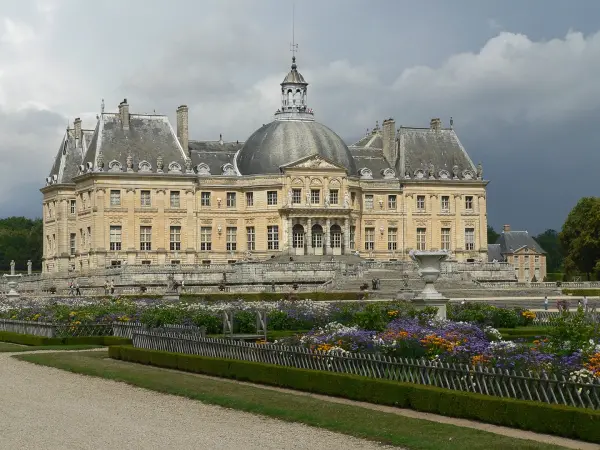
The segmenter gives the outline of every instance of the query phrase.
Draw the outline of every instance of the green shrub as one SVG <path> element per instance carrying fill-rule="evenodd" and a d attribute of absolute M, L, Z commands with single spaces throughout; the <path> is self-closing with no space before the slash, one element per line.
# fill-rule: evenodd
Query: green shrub
<path fill-rule="evenodd" d="M 220 359 L 140 349 L 129 346 L 109 346 L 109 356 L 115 359 L 252 382 L 375 403 L 462 418 L 527 430 L 600 443 L 600 411 L 482 395 L 439 388 L 322 371 L 313 371 L 252 362 Z"/>
<path fill-rule="evenodd" d="M 595 297 L 600 296 L 600 289 L 593 289 L 589 288 L 591 289 L 562 289 L 562 293 L 566 295 L 581 296 Z"/>

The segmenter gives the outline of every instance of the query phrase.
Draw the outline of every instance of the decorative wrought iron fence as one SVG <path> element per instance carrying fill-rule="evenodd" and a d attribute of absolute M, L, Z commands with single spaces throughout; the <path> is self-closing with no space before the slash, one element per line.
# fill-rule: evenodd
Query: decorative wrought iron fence
<path fill-rule="evenodd" d="M 390 357 L 376 354 L 362 354 L 334 355 L 299 347 L 287 347 L 271 344 L 259 344 L 184 335 L 177 336 L 149 331 L 136 331 L 133 335 L 134 347 L 219 358 L 257 362 L 304 369 L 325 371 L 357 375 L 381 379 L 435 386 L 442 388 L 502 397 L 595 409 L 600 409 L 600 382 L 586 383 L 574 381 L 565 376 L 547 375 L 538 375 L 531 373 L 446 363 Z"/>

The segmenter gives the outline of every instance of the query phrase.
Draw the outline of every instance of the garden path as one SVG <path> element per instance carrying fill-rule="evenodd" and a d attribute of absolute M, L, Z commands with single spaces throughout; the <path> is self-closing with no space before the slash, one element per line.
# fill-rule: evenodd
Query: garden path
<path fill-rule="evenodd" d="M 180 450 L 206 448 L 218 450 L 233 449 L 278 450 L 282 449 L 379 450 L 385 447 L 375 443 L 295 423 L 288 423 L 198 402 L 180 397 L 158 393 L 113 381 L 68 373 L 58 369 L 34 365 L 11 358 L 9 353 L 1 353 L 0 358 L 0 421 L 2 432 L 0 436 L 0 448 L 81 450 L 102 448 L 109 449 L 159 449 L 174 448 Z"/>

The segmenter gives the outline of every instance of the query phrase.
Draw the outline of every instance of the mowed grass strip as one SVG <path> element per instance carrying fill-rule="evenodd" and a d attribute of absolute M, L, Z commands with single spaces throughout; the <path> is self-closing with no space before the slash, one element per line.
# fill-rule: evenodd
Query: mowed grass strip
<path fill-rule="evenodd" d="M 266 416 L 291 422 L 297 422 L 357 437 L 417 450 L 438 450 L 515 449 L 523 450 L 534 449 L 559 449 L 563 447 L 512 438 L 478 430 L 406 417 L 350 405 L 345 405 L 299 395 L 275 391 L 226 381 L 216 380 L 192 374 L 108 359 L 106 351 L 90 352 L 33 354 L 14 356 L 18 359 L 81 374 L 105 378 L 164 393 L 181 396 L 207 403 Z"/>
<path fill-rule="evenodd" d="M 68 345 L 46 346 L 31 346 L 9 343 L 4 342 L 0 342 L 0 352 L 23 352 L 45 350 L 87 350 L 97 348 L 101 346 L 89 345 Z"/>

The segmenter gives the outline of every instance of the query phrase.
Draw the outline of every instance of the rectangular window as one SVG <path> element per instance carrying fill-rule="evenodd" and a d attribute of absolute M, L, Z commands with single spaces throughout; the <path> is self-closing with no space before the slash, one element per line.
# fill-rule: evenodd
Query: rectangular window
<path fill-rule="evenodd" d="M 355 249 L 356 245 L 355 243 L 356 237 L 356 226 L 350 226 L 349 246 L 350 246 L 351 249 Z"/>
<path fill-rule="evenodd" d="M 212 227 L 201 227 L 200 232 L 200 250 L 203 251 L 210 251 L 212 248 Z"/>
<path fill-rule="evenodd" d="M 151 205 L 151 192 L 148 190 L 142 190 L 140 196 L 141 194 L 141 206 L 144 207 L 150 207 Z"/>
<path fill-rule="evenodd" d="M 173 208 L 180 208 L 180 192 L 178 191 L 170 191 L 170 207 Z"/>
<path fill-rule="evenodd" d="M 465 209 L 468 210 L 472 211 L 473 209 L 473 196 L 465 196 Z"/>
<path fill-rule="evenodd" d="M 423 195 L 417 195 L 417 202 L 416 204 L 417 210 L 422 211 L 426 210 L 425 209 L 425 196 Z"/>
<path fill-rule="evenodd" d="M 356 194 L 355 192 L 351 192 L 351 206 L 354 207 L 356 198 Z"/>
<path fill-rule="evenodd" d="M 396 251 L 397 249 L 397 228 L 388 228 L 388 250 L 391 251 Z"/>
<path fill-rule="evenodd" d="M 519 262 L 519 256 L 514 256 L 514 264 L 518 266 Z"/>
<path fill-rule="evenodd" d="M 75 255 L 76 251 L 76 233 L 71 233 L 70 236 L 70 253 L 71 255 Z"/>
<path fill-rule="evenodd" d="M 274 225 L 270 226 L 267 226 L 267 249 L 270 250 L 278 250 L 279 248 L 279 236 L 278 225 Z"/>
<path fill-rule="evenodd" d="M 524 265 L 528 266 L 529 264 L 529 257 L 528 255 L 524 255 L 523 259 L 524 261 Z"/>
<path fill-rule="evenodd" d="M 368 251 L 374 250 L 375 230 L 375 228 L 365 228 L 365 250 Z"/>
<path fill-rule="evenodd" d="M 246 227 L 247 241 L 247 250 L 250 251 L 254 251 L 255 249 L 255 237 L 256 239 L 255 232 L 255 227 L 251 226 L 252 227 Z"/>
<path fill-rule="evenodd" d="M 151 263 L 151 261 L 149 260 L 142 260 L 141 263 L 143 265 L 150 265 Z"/>
<path fill-rule="evenodd" d="M 417 250 L 421 250 L 422 251 L 426 250 L 426 228 L 417 228 Z"/>
<path fill-rule="evenodd" d="M 473 228 L 465 228 L 465 249 L 471 251 L 475 249 L 475 229 Z"/>
<path fill-rule="evenodd" d="M 441 196 L 441 208 L 442 212 L 449 212 L 450 208 L 450 197 L 448 196 Z"/>
<path fill-rule="evenodd" d="M 311 189 L 311 204 L 319 204 L 320 202 L 320 190 L 316 189 Z"/>
<path fill-rule="evenodd" d="M 113 251 L 120 251 L 121 249 L 122 237 L 122 233 L 121 226 L 110 226 L 110 250 Z"/>
<path fill-rule="evenodd" d="M 388 195 L 388 209 L 392 210 L 396 210 L 397 208 L 397 196 L 395 195 Z"/>
<path fill-rule="evenodd" d="M 237 227 L 227 227 L 226 232 L 226 247 L 227 251 L 236 251 L 237 249 Z"/>
<path fill-rule="evenodd" d="M 451 251 L 450 250 L 450 233 L 451 229 L 449 228 L 442 228 L 441 231 L 441 250 Z"/>
<path fill-rule="evenodd" d="M 253 207 L 254 201 L 253 192 L 246 192 L 246 206 L 249 207 Z"/>
<path fill-rule="evenodd" d="M 226 195 L 227 203 L 227 207 L 231 208 L 235 208 L 236 206 L 236 193 L 234 192 L 228 192 Z"/>
<path fill-rule="evenodd" d="M 202 266 L 207 267 L 209 267 L 211 264 L 211 260 L 202 260 L 201 262 Z"/>
<path fill-rule="evenodd" d="M 267 191 L 267 205 L 274 206 L 272 205 L 277 205 L 277 191 Z"/>
<path fill-rule="evenodd" d="M 111 190 L 110 193 L 110 206 L 112 207 L 116 207 L 121 206 L 121 191 L 119 190 Z"/>
<path fill-rule="evenodd" d="M 211 203 L 211 193 L 209 192 L 201 192 L 201 206 L 204 207 L 210 207 Z"/>
<path fill-rule="evenodd" d="M 330 190 L 329 196 L 329 200 L 330 204 L 335 205 L 337 205 L 339 202 L 339 192 L 336 188 L 335 190 Z"/>
<path fill-rule="evenodd" d="M 539 265 L 540 261 L 540 257 L 536 255 L 534 258 L 535 265 Z"/>
<path fill-rule="evenodd" d="M 292 203 L 295 204 L 301 204 L 302 202 L 302 190 L 297 188 L 296 188 L 292 190 Z"/>
<path fill-rule="evenodd" d="M 180 251 L 181 249 L 181 227 L 179 226 L 171 226 L 170 229 L 170 250 L 173 251 Z"/>
<path fill-rule="evenodd" d="M 114 267 L 121 267 L 121 261 L 119 260 L 112 260 L 111 262 L 111 266 Z"/>
<path fill-rule="evenodd" d="M 364 201 L 365 209 L 373 209 L 374 199 L 373 200 L 373 195 L 369 194 L 368 194 L 364 196 Z"/>
<path fill-rule="evenodd" d="M 141 226 L 140 229 L 140 250 L 143 251 L 151 251 L 152 249 L 151 243 L 152 241 L 152 227 L 150 226 Z"/>
<path fill-rule="evenodd" d="M 75 214 L 76 212 L 76 200 L 70 200 L 70 214 Z"/>

